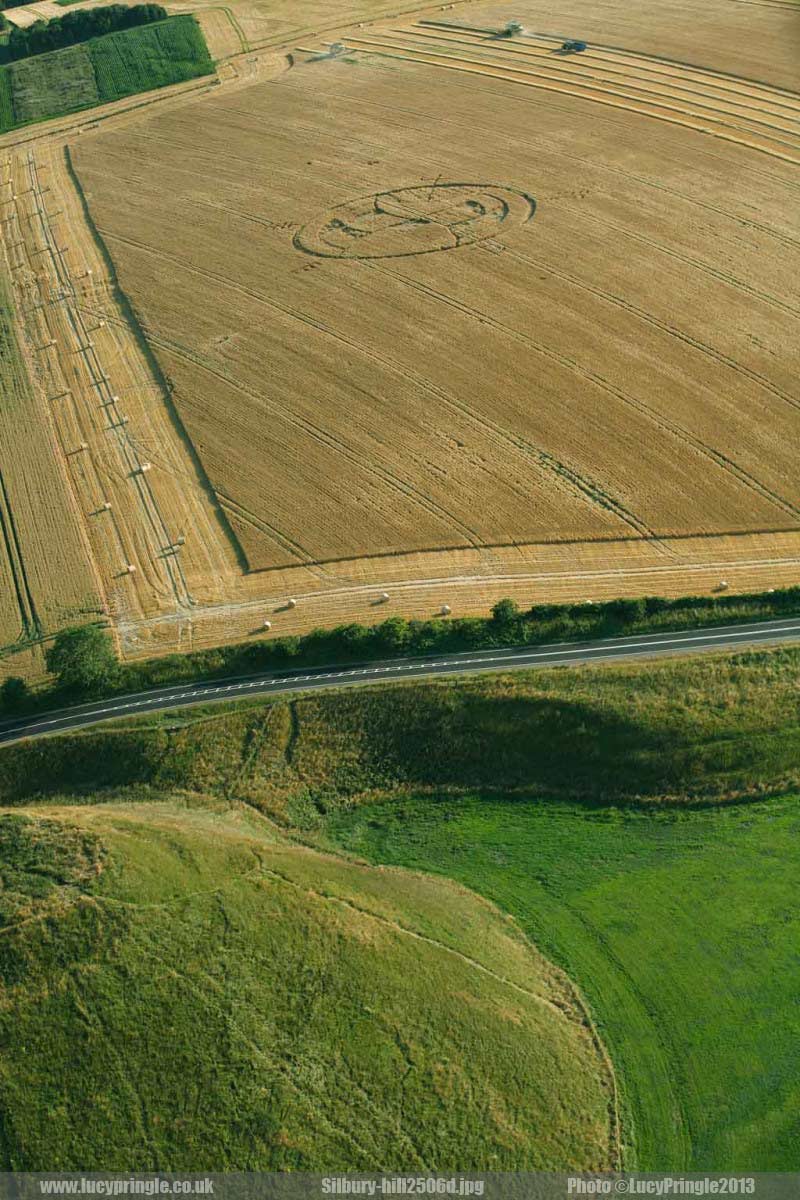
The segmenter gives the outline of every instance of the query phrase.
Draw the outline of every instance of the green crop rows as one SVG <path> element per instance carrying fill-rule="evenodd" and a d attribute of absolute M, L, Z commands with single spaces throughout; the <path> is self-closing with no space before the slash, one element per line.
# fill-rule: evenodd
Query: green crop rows
<path fill-rule="evenodd" d="M 0 68 L 0 133 L 31 123 L 62 116 L 134 94 L 182 82 L 213 73 L 213 65 L 200 28 L 192 15 L 184 14 L 158 23 L 117 32 L 71 47 L 12 63 Z"/>

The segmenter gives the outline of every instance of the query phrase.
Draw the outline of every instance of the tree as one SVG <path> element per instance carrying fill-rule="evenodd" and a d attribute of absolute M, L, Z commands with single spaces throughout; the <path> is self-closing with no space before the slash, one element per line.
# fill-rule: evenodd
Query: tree
<path fill-rule="evenodd" d="M 492 619 L 494 623 L 502 628 L 506 629 L 518 622 L 521 615 L 520 610 L 516 602 L 509 598 L 505 598 L 498 601 L 492 608 Z"/>
<path fill-rule="evenodd" d="M 163 20 L 168 16 L 166 10 L 158 4 L 145 4 L 133 6 L 113 4 L 89 10 L 79 10 L 48 21 L 37 20 L 24 29 L 16 26 L 12 28 L 7 41 L 8 58 L 17 60 L 74 45 L 109 33 Z"/>
<path fill-rule="evenodd" d="M 46 659 L 48 670 L 56 676 L 59 686 L 69 692 L 90 696 L 98 694 L 114 684 L 118 675 L 118 665 L 112 642 L 104 630 L 96 626 L 66 628 L 57 635 L 51 647 L 47 650 Z"/>
<path fill-rule="evenodd" d="M 0 688 L 0 710 L 11 713 L 19 713 L 25 710 L 29 702 L 30 692 L 27 683 L 20 677 L 12 676 L 5 679 Z"/>

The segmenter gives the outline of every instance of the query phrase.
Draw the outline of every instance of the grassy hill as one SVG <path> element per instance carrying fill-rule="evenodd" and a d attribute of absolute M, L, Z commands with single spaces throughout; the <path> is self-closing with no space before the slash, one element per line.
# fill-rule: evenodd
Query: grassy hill
<path fill-rule="evenodd" d="M 25 973 L 41 991 L 22 991 L 11 1027 L 29 1049 L 14 1102 L 35 1093 L 30 1072 L 48 1072 L 46 1033 L 76 1008 L 63 1045 L 94 1029 L 113 1029 L 117 1060 L 138 1073 L 135 1084 L 115 1092 L 121 1120 L 138 1106 L 146 1060 L 168 1052 L 198 1071 L 211 1042 L 189 1046 L 191 1022 L 211 995 L 239 1019 L 247 1012 L 248 1050 L 237 1077 L 251 1081 L 276 1045 L 290 1055 L 300 1028 L 315 1069 L 291 1077 L 299 1111 L 316 1113 L 315 1070 L 330 1079 L 335 1046 L 349 1043 L 396 1065 L 386 1006 L 402 982 L 406 1014 L 426 1008 L 431 1035 L 428 1078 L 449 1079 L 454 1090 L 408 1104 L 404 1091 L 387 1093 L 381 1129 L 400 1128 L 428 1163 L 441 1122 L 473 1095 L 468 1062 L 489 1070 L 477 1047 L 503 1065 L 480 1117 L 473 1111 L 457 1128 L 446 1123 L 449 1166 L 511 1164 L 598 1155 L 609 1087 L 574 997 L 567 1005 L 579 1035 L 560 1049 L 541 1028 L 529 1046 L 526 1022 L 503 1025 L 466 975 L 457 986 L 443 968 L 413 957 L 457 949 L 511 983 L 528 984 L 508 966 L 519 928 L 539 977 L 570 991 L 531 947 L 535 946 L 579 987 L 616 1069 L 626 1162 L 644 1169 L 798 1170 L 796 1073 L 800 856 L 799 650 L 788 648 L 690 659 L 358 689 L 164 714 L 0 751 L 0 800 L 27 820 L 65 820 L 102 848 L 75 850 L 88 890 L 75 911 L 92 913 L 92 946 L 123 946 L 124 990 L 106 974 L 88 1006 L 46 1008 L 81 971 L 71 965 L 55 990 L 47 984 L 72 925 L 39 923 L 47 940 L 26 942 Z M 334 970 L 325 979 L 342 1020 L 331 1025 L 323 1002 L 287 1035 L 252 1014 L 304 992 L 299 962 L 318 947 L 331 902 L 340 921 L 376 904 L 376 887 L 397 925 L 432 940 L 404 942 L 403 966 L 359 1010 Z M 202 1128 L 209 1147 L 231 1141 L 230 1162 L 308 1165 L 314 1143 L 297 1117 L 286 1118 L 286 1143 L 242 1136 L 239 1109 L 222 1088 L 220 1106 Z M 281 932 L 269 951 L 287 990 L 260 999 L 249 960 L 264 965 L 264 914 Z M 331 1134 L 314 1161 L 317 1165 L 379 1165 Z M 155 1121 L 157 1161 L 180 1168 L 189 1126 L 165 1132 Z M 146 1020 L 159 971 L 173 973 L 184 1008 L 157 1008 L 157 1023 Z M 7 1152 L 41 1153 L 20 1131 L 42 1128 L 44 1117 L 21 1109 Z M 559 1101 L 550 1089 L 555 1054 L 563 1051 L 575 1092 Z M 419 1063 L 419 1027 L 403 1027 L 404 1062 Z M 96 1123 L 83 1144 L 99 1163 L 109 1142 Z M 447 878 L 495 903 L 517 922 L 504 921 Z M 362 930 L 359 943 L 384 961 L 387 946 Z M 210 900 L 210 877 L 216 887 L 234 887 L 236 902 Z M 63 1093 L 46 1098 L 48 1118 L 66 1111 Z M 463 904 L 499 923 L 481 932 Z M 92 949 L 85 978 L 94 981 L 104 951 Z M 427 872 L 439 881 L 382 870 L 381 864 Z M 422 912 L 421 887 L 446 889 Z M 527 1071 L 522 1083 L 510 1056 L 515 1045 Z M 247 883 L 237 880 L 237 855 L 250 864 Z M 65 1116 L 60 1141 L 69 1146 L 71 1116 Z M 100 992 L 111 1006 L 94 1022 Z M 344 1128 L 341 1106 L 324 1118 Z M 236 1040 L 226 1024 L 225 1061 Z M 407 1141 L 393 1165 L 409 1165 Z M 186 973 L 199 990 L 184 996 Z"/>
<path fill-rule="evenodd" d="M 210 74 L 214 69 L 200 28 L 193 16 L 185 14 L 163 21 L 110 34 L 76 45 L 16 62 L 0 67 L 0 134 L 28 124 L 68 114 L 131 95 Z"/>
<path fill-rule="evenodd" d="M 6 814 L 0 818 L 0 973 L 3 1003 L 0 1007 L 0 1159 L 5 1169 L 346 1169 L 607 1167 L 613 1164 L 612 1079 L 572 988 L 493 907 L 451 882 L 359 865 L 293 845 L 262 820 L 242 813 L 164 803 Z"/>

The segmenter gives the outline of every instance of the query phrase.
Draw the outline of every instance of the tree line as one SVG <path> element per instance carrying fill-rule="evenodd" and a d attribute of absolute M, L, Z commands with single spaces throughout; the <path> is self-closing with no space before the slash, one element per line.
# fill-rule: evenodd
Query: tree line
<path fill-rule="evenodd" d="M 158 4 L 147 3 L 133 6 L 114 4 L 99 8 L 70 12 L 63 17 L 47 21 L 38 21 L 26 28 L 13 27 L 8 35 L 5 57 L 6 61 L 14 61 L 71 46 L 107 34 L 166 19 L 167 11 Z M 17 0 L 11 0 L 5 7 L 11 7 Z"/>
<path fill-rule="evenodd" d="M 702 628 L 738 621 L 752 621 L 800 615 L 800 586 L 759 593 L 710 596 L 622 598 L 597 603 L 541 604 L 523 610 L 511 599 L 498 600 L 488 617 L 437 618 L 411 621 L 397 615 L 371 626 L 352 624 L 315 630 L 303 636 L 251 641 L 198 652 L 120 664 L 107 631 L 98 625 L 62 630 L 47 649 L 46 662 L 53 681 L 49 688 L 33 693 L 21 677 L 7 678 L 0 687 L 0 716 L 11 716 L 86 699 L 188 682 L 293 667 L 355 662 L 447 652 L 515 646 L 690 628 Z"/>

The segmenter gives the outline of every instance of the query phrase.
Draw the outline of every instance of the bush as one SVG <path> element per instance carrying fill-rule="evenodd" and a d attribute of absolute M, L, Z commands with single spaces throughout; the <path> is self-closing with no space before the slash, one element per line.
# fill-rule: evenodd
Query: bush
<path fill-rule="evenodd" d="M 645 600 L 641 598 L 622 598 L 609 602 L 606 606 L 606 611 L 611 618 L 623 624 L 631 624 L 643 618 L 647 611 Z"/>
<path fill-rule="evenodd" d="M 668 610 L 670 602 L 663 597 L 654 596 L 644 598 L 645 611 L 646 615 L 655 615 Z"/>
<path fill-rule="evenodd" d="M 506 629 L 518 623 L 521 616 L 520 610 L 517 604 L 514 600 L 506 598 L 498 601 L 491 610 L 493 623 L 502 629 Z"/>
<path fill-rule="evenodd" d="M 375 628 L 373 635 L 376 645 L 390 654 L 401 653 L 408 648 L 411 636 L 409 625 L 406 619 L 399 616 L 392 616 Z"/>
<path fill-rule="evenodd" d="M 31 697 L 29 688 L 25 680 L 19 677 L 12 676 L 5 679 L 0 688 L 0 711 L 12 714 L 23 713 L 29 706 Z"/>
<path fill-rule="evenodd" d="M 396 615 L 373 627 L 353 623 L 304 635 L 252 641 L 188 654 L 178 654 L 117 666 L 107 636 L 99 628 L 63 631 L 47 656 L 48 668 L 57 675 L 57 690 L 78 696 L 112 695 L 210 679 L 407 655 L 414 656 L 607 637 L 623 629 L 639 634 L 714 627 L 734 622 L 770 620 L 800 613 L 800 586 L 770 592 L 720 596 L 620 599 L 593 604 L 541 604 L 522 613 L 510 598 L 496 603 L 491 616 L 407 621 Z M 31 695 L 30 707 L 40 711 L 60 701 L 56 689 Z"/>

